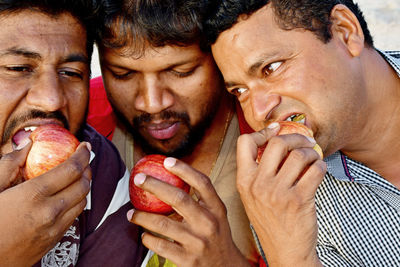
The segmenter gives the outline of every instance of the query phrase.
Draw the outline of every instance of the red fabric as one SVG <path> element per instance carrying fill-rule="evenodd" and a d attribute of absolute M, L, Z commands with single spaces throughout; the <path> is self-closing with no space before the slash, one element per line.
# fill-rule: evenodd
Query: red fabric
<path fill-rule="evenodd" d="M 88 111 L 87 122 L 101 134 L 111 140 L 116 126 L 116 118 L 111 106 L 108 101 L 101 76 L 91 79 L 90 83 L 89 98 L 89 106 Z"/>
<path fill-rule="evenodd" d="M 262 257 L 259 257 L 259 267 L 267 267 L 267 266 Z"/>
<path fill-rule="evenodd" d="M 242 110 L 240 105 L 236 100 L 236 110 L 239 123 L 240 133 L 242 134 L 251 133 L 255 131 L 250 127 L 246 121 Z"/>

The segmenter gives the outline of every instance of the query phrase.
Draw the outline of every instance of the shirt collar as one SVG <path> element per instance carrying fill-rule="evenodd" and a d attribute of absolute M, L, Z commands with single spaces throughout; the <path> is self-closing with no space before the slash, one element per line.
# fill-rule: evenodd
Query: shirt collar
<path fill-rule="evenodd" d="M 347 158 L 344 154 L 338 151 L 323 160 L 327 163 L 327 171 L 331 174 L 336 178 L 340 180 L 349 182 L 350 181 L 355 181 L 355 178 L 351 174 L 348 165 Z M 400 51 L 389 51 L 385 52 L 377 49 L 377 50 L 391 66 L 397 73 L 400 78 Z"/>

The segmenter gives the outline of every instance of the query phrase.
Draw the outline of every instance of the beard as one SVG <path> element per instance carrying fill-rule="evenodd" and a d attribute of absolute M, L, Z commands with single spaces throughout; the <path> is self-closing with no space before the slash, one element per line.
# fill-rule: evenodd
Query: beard
<path fill-rule="evenodd" d="M 204 114 L 196 124 L 192 125 L 189 116 L 187 112 L 163 111 L 155 115 L 147 113 L 143 113 L 137 116 L 130 122 L 114 107 L 114 110 L 119 120 L 122 121 L 134 138 L 134 142 L 140 145 L 144 153 L 149 154 L 162 154 L 168 157 L 169 156 L 179 158 L 189 155 L 192 153 L 196 146 L 203 138 L 206 131 L 212 122 L 218 109 L 218 103 L 220 99 L 220 95 L 216 95 L 201 111 L 200 114 Z M 140 131 L 146 123 L 150 122 L 156 118 L 164 120 L 173 120 L 181 123 L 179 132 L 184 132 L 179 140 L 177 140 L 176 144 L 172 144 L 171 140 L 160 140 L 144 136 Z"/>

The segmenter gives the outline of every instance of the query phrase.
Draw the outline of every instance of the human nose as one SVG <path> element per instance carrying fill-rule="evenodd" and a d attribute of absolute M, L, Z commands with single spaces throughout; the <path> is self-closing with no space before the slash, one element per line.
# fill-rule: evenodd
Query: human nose
<path fill-rule="evenodd" d="M 66 99 L 65 93 L 59 80 L 57 73 L 50 71 L 41 74 L 31 83 L 29 91 L 27 95 L 27 102 L 31 105 L 41 110 L 51 112 L 59 110 L 66 105 L 67 100 Z"/>
<path fill-rule="evenodd" d="M 147 113 L 154 114 L 158 113 L 172 106 L 174 101 L 174 97 L 172 93 L 156 75 L 148 77 L 145 77 L 141 83 L 140 87 L 141 87 L 139 94 L 136 98 L 135 103 L 136 109 Z"/>
<path fill-rule="evenodd" d="M 265 93 L 265 90 L 254 90 L 251 94 L 251 106 L 253 114 L 254 119 L 259 122 L 263 122 L 269 119 L 269 116 L 273 109 L 279 105 L 281 101 L 281 96 L 277 94 L 271 94 Z"/>

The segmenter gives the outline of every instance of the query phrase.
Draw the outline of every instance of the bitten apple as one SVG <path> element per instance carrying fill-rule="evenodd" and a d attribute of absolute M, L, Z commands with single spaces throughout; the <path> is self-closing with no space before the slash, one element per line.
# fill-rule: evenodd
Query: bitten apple
<path fill-rule="evenodd" d="M 24 179 L 30 179 L 39 176 L 63 162 L 74 152 L 79 144 L 77 138 L 64 128 L 58 125 L 52 124 L 48 124 L 37 127 L 29 136 L 32 141 L 32 146 L 30 151 L 28 154 L 24 170 Z"/>
<path fill-rule="evenodd" d="M 139 173 L 143 173 L 150 176 L 177 187 L 189 193 L 190 186 L 177 176 L 173 174 L 166 169 L 163 164 L 165 157 L 166 156 L 153 154 L 154 155 L 148 155 L 139 160 L 134 167 L 131 173 L 129 187 L 130 198 L 133 205 L 136 209 L 148 212 L 156 213 L 161 214 L 169 214 L 173 212 L 173 210 L 171 206 L 160 200 L 157 197 L 150 193 L 145 191 L 134 184 L 134 179 L 135 175 Z"/>
<path fill-rule="evenodd" d="M 296 133 L 304 135 L 309 137 L 313 137 L 313 133 L 311 129 L 308 128 L 308 127 L 301 123 L 290 121 L 281 121 L 279 122 L 280 126 L 280 129 L 278 133 L 278 135 L 292 134 Z M 257 162 L 259 162 L 267 144 L 264 145 L 258 148 Z M 323 157 L 323 153 L 321 148 L 317 143 L 313 148 L 319 155 L 322 160 Z"/>

